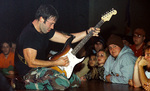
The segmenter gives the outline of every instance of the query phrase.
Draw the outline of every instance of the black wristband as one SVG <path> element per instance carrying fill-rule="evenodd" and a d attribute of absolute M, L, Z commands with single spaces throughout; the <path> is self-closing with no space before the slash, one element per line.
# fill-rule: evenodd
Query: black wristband
<path fill-rule="evenodd" d="M 86 30 L 86 34 L 88 34 L 88 30 Z"/>

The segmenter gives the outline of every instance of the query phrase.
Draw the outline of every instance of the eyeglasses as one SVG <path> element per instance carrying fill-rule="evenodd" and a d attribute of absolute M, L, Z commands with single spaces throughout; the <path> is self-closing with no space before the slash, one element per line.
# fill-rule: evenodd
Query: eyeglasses
<path fill-rule="evenodd" d="M 133 37 L 138 37 L 139 38 L 144 37 L 144 35 L 136 34 L 134 34 Z"/>

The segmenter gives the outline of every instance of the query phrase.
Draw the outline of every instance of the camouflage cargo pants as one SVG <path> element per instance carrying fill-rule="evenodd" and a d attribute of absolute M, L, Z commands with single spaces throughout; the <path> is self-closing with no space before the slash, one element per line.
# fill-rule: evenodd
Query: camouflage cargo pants
<path fill-rule="evenodd" d="M 67 77 L 60 73 L 50 68 L 35 68 L 31 70 L 30 69 L 29 73 L 24 76 L 25 84 L 26 89 L 30 89 L 43 90 L 63 90 L 68 88 L 69 87 L 79 87 L 81 83 L 80 79 L 74 74 L 73 73 L 70 79 L 67 79 Z"/>

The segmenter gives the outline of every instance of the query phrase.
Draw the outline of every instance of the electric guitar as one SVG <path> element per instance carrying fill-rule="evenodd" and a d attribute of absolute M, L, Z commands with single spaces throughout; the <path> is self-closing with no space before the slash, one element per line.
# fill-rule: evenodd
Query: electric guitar
<path fill-rule="evenodd" d="M 67 67 L 63 66 L 59 66 L 49 67 L 65 75 L 68 79 L 70 78 L 73 71 L 74 66 L 82 61 L 83 61 L 84 57 L 80 59 L 79 59 L 75 56 L 78 52 L 85 44 L 92 36 L 94 31 L 90 31 L 85 37 L 85 38 L 81 40 L 77 46 L 73 49 L 71 48 L 71 44 L 72 40 L 76 37 L 72 36 L 67 40 L 63 49 L 63 50 L 52 57 L 49 58 L 49 60 L 56 60 L 60 58 L 60 57 L 67 56 L 69 60 L 69 65 Z M 112 16 L 117 14 L 117 11 L 114 9 L 111 10 L 101 17 L 101 19 L 94 28 L 100 28 L 98 27 L 102 26 L 103 23 L 110 20 Z"/>

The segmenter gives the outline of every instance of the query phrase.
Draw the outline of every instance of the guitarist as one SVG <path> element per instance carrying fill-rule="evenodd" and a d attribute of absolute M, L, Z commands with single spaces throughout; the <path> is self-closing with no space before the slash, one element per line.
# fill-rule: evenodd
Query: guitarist
<path fill-rule="evenodd" d="M 71 86 L 72 87 L 79 86 L 80 82 L 79 78 L 74 74 L 68 79 L 62 74 L 48 67 L 57 66 L 67 66 L 69 65 L 69 61 L 67 56 L 59 58 L 58 60 L 44 60 L 46 57 L 45 53 L 46 49 L 48 46 L 49 40 L 55 42 L 61 43 L 65 43 L 66 41 L 70 36 L 66 35 L 54 30 L 54 25 L 56 22 L 58 18 L 58 14 L 56 10 L 53 6 L 49 5 L 41 5 L 38 9 L 35 15 L 35 19 L 31 22 L 25 27 L 17 40 L 17 44 L 15 56 L 15 62 L 16 70 L 18 73 L 23 79 L 25 83 L 25 88 L 27 89 L 46 90 L 63 90 Z M 75 36 L 74 40 L 71 42 L 73 43 L 77 42 L 84 38 L 90 31 L 94 31 L 93 36 L 97 36 L 100 31 L 100 29 L 99 28 L 93 29 L 95 28 L 91 28 L 86 31 L 84 31 L 77 33 L 70 33 Z"/>

